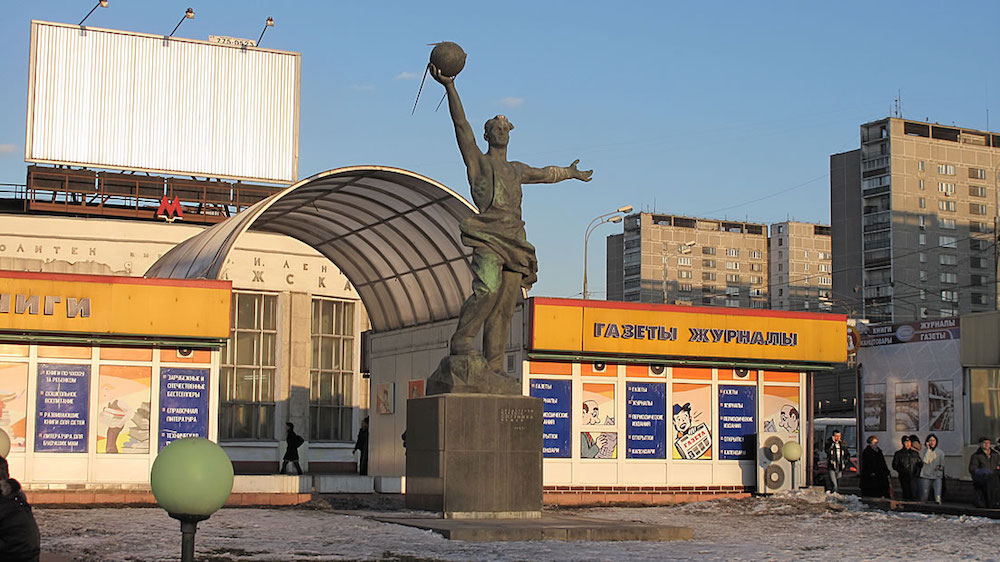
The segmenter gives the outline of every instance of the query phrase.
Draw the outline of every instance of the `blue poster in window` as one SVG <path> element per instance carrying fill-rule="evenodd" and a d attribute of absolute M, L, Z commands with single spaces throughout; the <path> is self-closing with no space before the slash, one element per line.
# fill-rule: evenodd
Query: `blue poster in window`
<path fill-rule="evenodd" d="M 160 382 L 159 451 L 174 440 L 189 437 L 208 437 L 209 398 L 208 389 L 208 381 L 210 373 L 209 369 L 161 368 Z"/>
<path fill-rule="evenodd" d="M 88 424 L 90 377 L 90 365 L 38 364 L 38 372 L 35 444 L 34 448 L 35 452 L 57 452 L 86 453 L 88 449 Z"/>
<path fill-rule="evenodd" d="M 626 458 L 637 459 L 666 459 L 665 383 L 630 382 L 626 382 Z"/>
<path fill-rule="evenodd" d="M 756 440 L 756 400 L 757 390 L 756 386 L 731 385 L 719 385 L 719 392 L 719 459 L 724 460 L 751 460 L 755 458 Z"/>
<path fill-rule="evenodd" d="M 570 407 L 571 409 L 572 380 L 544 379 L 532 378 L 530 382 L 530 396 L 540 398 L 543 402 L 543 456 L 547 458 L 569 458 L 571 454 L 570 442 L 571 428 Z"/>

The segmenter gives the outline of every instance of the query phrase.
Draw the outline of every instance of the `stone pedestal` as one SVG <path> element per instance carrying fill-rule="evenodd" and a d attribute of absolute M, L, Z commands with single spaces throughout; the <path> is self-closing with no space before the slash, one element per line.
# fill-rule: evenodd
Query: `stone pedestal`
<path fill-rule="evenodd" d="M 535 397 L 483 394 L 443 394 L 407 400 L 406 507 L 441 512 L 444 518 L 536 518 L 541 516 L 542 494 L 542 402 Z"/>

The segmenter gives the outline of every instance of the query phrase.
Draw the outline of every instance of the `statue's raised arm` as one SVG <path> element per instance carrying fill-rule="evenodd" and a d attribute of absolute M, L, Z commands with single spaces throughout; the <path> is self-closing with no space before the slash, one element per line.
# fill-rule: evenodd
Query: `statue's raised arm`
<path fill-rule="evenodd" d="M 476 142 L 475 135 L 467 119 L 459 96 L 454 84 L 454 77 L 445 76 L 432 62 L 429 66 L 429 71 L 433 78 L 445 87 L 451 117 L 454 124 L 458 146 L 467 167 L 470 184 L 479 173 L 480 169 L 480 160 L 483 156 Z"/>
<path fill-rule="evenodd" d="M 578 170 L 577 165 L 580 159 L 576 159 L 569 167 L 549 166 L 542 168 L 536 168 L 523 164 L 522 173 L 522 183 L 556 183 L 568 179 L 577 179 L 585 182 L 589 182 L 594 170 Z"/>

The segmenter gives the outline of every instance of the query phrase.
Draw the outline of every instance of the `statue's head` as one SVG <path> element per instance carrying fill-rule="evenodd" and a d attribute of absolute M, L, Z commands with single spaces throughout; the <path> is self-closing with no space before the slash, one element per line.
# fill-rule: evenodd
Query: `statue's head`
<path fill-rule="evenodd" d="M 509 133 L 514 127 L 512 123 L 503 115 L 497 115 L 486 122 L 484 126 L 484 139 L 492 146 L 507 146 L 509 139 Z"/>

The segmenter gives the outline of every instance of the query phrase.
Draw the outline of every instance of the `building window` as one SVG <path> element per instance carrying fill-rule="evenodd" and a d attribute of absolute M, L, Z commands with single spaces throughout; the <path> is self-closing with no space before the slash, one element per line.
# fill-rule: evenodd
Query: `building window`
<path fill-rule="evenodd" d="M 220 407 L 219 440 L 270 440 L 274 438 L 274 387 L 277 332 L 276 321 L 276 295 L 234 292 L 232 301 L 231 334 L 221 351 L 220 380 Z"/>
<path fill-rule="evenodd" d="M 702 280 L 705 281 L 715 281 L 716 279 L 716 273 L 712 272 L 703 272 L 702 275 Z"/>
<path fill-rule="evenodd" d="M 970 286 L 982 286 L 986 284 L 986 276 L 974 274 L 970 276 Z"/>
<path fill-rule="evenodd" d="M 958 302 L 959 297 L 957 291 L 947 290 L 942 290 L 940 293 L 942 302 Z"/>
<path fill-rule="evenodd" d="M 828 273 L 832 271 L 830 265 L 826 264 L 819 264 L 818 267 L 818 271 L 822 273 Z"/>
<path fill-rule="evenodd" d="M 739 257 L 739 249 L 735 248 L 727 248 L 726 252 L 726 256 L 729 257 Z"/>
<path fill-rule="evenodd" d="M 971 293 L 971 304 L 976 305 L 984 305 L 988 304 L 987 295 L 982 293 Z"/>
<path fill-rule="evenodd" d="M 726 279 L 727 282 L 734 283 L 740 283 L 740 275 L 738 274 L 727 274 Z"/>
<path fill-rule="evenodd" d="M 942 254 L 939 256 L 940 264 L 943 265 L 957 265 L 957 256 L 952 254 Z"/>
<path fill-rule="evenodd" d="M 993 436 L 1000 435 L 1000 369 L 969 369 L 969 409 L 970 435 L 974 438 L 981 436 Z"/>
<path fill-rule="evenodd" d="M 729 270 L 739 270 L 740 266 L 739 262 L 726 261 L 726 269 Z"/>
<path fill-rule="evenodd" d="M 765 296 L 765 293 L 763 289 L 759 288 L 751 288 L 750 291 L 750 296 L 753 297 L 760 297 Z"/>
<path fill-rule="evenodd" d="M 692 264 L 692 259 L 689 257 L 678 257 L 677 262 L 678 266 L 691 266 Z"/>
<path fill-rule="evenodd" d="M 725 302 L 725 306 L 728 307 L 740 307 L 740 303 L 739 299 L 726 299 Z"/>
<path fill-rule="evenodd" d="M 969 179 L 975 179 L 986 180 L 986 173 L 985 169 L 974 168 L 970 167 L 969 170 Z"/>
<path fill-rule="evenodd" d="M 979 257 L 970 257 L 970 265 L 972 268 L 983 269 L 986 267 L 986 262 L 985 258 Z"/>
<path fill-rule="evenodd" d="M 783 264 L 781 263 L 777 264 L 777 266 L 778 272 L 783 271 L 783 265 Z"/>
<path fill-rule="evenodd" d="M 782 238 L 778 238 L 778 247 L 783 246 L 783 240 Z"/>
<path fill-rule="evenodd" d="M 750 263 L 750 270 L 753 271 L 761 272 L 763 268 L 763 264 L 761 263 Z"/>
<path fill-rule="evenodd" d="M 926 208 L 926 202 L 925 198 L 922 197 L 918 199 L 918 205 L 920 209 Z"/>
<path fill-rule="evenodd" d="M 716 255 L 716 247 L 704 246 L 702 248 L 702 253 L 705 255 Z"/>
<path fill-rule="evenodd" d="M 753 284 L 760 284 L 762 281 L 762 277 L 758 276 L 750 276 L 750 283 Z"/>
<path fill-rule="evenodd" d="M 945 248 L 957 248 L 957 238 L 953 236 L 946 236 L 942 235 L 938 237 L 938 246 Z"/>
<path fill-rule="evenodd" d="M 926 217 L 923 215 L 918 215 L 918 227 L 922 230 L 926 228 Z"/>
<path fill-rule="evenodd" d="M 919 256 L 918 254 L 920 264 L 921 263 L 926 263 L 927 261 L 927 257 L 926 253 L 922 252 L 919 252 Z"/>
<path fill-rule="evenodd" d="M 809 265 L 808 263 L 804 263 L 803 266 L 803 271 L 809 271 Z"/>
<path fill-rule="evenodd" d="M 938 224 L 941 229 L 945 229 L 956 230 L 956 220 L 948 218 L 941 218 L 938 220 Z"/>
<path fill-rule="evenodd" d="M 927 271 L 923 270 L 919 270 L 918 277 L 920 281 L 927 281 L 928 278 Z"/>
<path fill-rule="evenodd" d="M 783 296 L 783 288 L 779 288 L 778 291 L 778 296 Z"/>
<path fill-rule="evenodd" d="M 987 214 L 987 209 L 986 205 L 979 204 L 975 203 L 970 203 L 969 206 L 970 210 L 970 214 L 974 215 L 978 215 L 982 216 Z"/>
<path fill-rule="evenodd" d="M 938 174 L 943 175 L 955 175 L 955 169 L 954 165 L 942 164 L 938 164 Z"/>
<path fill-rule="evenodd" d="M 920 307 L 919 312 L 920 318 L 927 318 L 928 314 L 928 308 L 926 307 Z"/>
<path fill-rule="evenodd" d="M 959 315 L 957 309 L 949 308 L 942 308 L 940 311 L 940 317 L 955 317 Z"/>
<path fill-rule="evenodd" d="M 983 222 L 972 221 L 970 224 L 970 231 L 973 232 L 985 233 L 989 233 L 990 231 L 988 224 Z"/>
<path fill-rule="evenodd" d="M 982 251 L 987 249 L 988 245 L 986 240 L 982 239 L 970 239 L 970 249 L 974 251 Z"/>
<path fill-rule="evenodd" d="M 925 171 L 925 161 L 918 161 L 918 170 L 922 172 Z"/>
<path fill-rule="evenodd" d="M 716 268 L 717 266 L 716 260 L 712 259 L 703 259 L 702 262 L 702 266 L 705 268 Z"/>
<path fill-rule="evenodd" d="M 748 253 L 749 258 L 754 259 L 761 259 L 762 255 L 761 251 L 757 250 L 750 250 Z"/>
<path fill-rule="evenodd" d="M 939 210 L 952 212 L 956 211 L 956 206 L 955 201 L 947 200 L 939 200 L 938 202 Z"/>
<path fill-rule="evenodd" d="M 958 280 L 957 279 L 957 274 L 952 272 L 941 272 L 939 275 L 940 282 L 946 284 L 957 284 Z"/>
<path fill-rule="evenodd" d="M 955 185 L 952 183 L 939 182 L 939 192 L 943 193 L 946 195 L 953 195 L 955 192 Z"/>
<path fill-rule="evenodd" d="M 821 285 L 832 285 L 832 278 L 830 277 L 821 276 L 818 280 L 818 284 Z"/>
<path fill-rule="evenodd" d="M 919 296 L 920 300 L 926 300 L 926 290 L 924 289 L 919 289 Z"/>
<path fill-rule="evenodd" d="M 918 241 L 919 245 L 926 245 L 926 234 L 924 233 L 919 233 L 918 237 Z"/>
<path fill-rule="evenodd" d="M 678 273 L 678 278 L 683 279 L 689 279 L 693 278 L 693 274 L 692 271 L 688 270 L 679 270 Z"/>
<path fill-rule="evenodd" d="M 778 225 L 777 230 L 778 233 L 780 234 L 784 232 L 784 226 L 782 225 Z"/>
<path fill-rule="evenodd" d="M 921 179 L 919 181 L 919 188 L 920 190 L 924 190 L 925 188 L 925 180 Z"/>
<path fill-rule="evenodd" d="M 688 283 L 683 283 L 679 284 L 679 291 L 684 292 L 691 292 L 693 289 L 692 284 Z"/>
<path fill-rule="evenodd" d="M 354 347 L 355 303 L 327 299 L 313 298 L 311 330 L 312 338 L 312 358 L 310 374 L 310 436 L 313 441 L 352 441 Z"/>
<path fill-rule="evenodd" d="M 986 197 L 986 188 L 983 186 L 976 186 L 972 185 L 974 186 L 969 186 L 969 195 L 973 197 L 977 197 L 982 198 Z"/>

